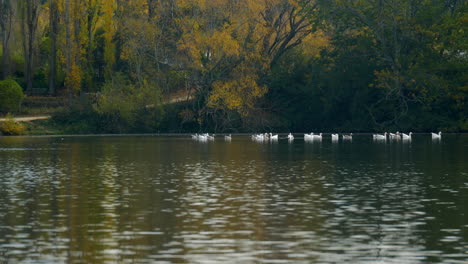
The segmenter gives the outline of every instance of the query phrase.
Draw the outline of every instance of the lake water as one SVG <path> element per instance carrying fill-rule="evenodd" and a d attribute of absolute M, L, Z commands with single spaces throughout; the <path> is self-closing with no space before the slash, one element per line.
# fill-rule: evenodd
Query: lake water
<path fill-rule="evenodd" d="M 407 263 L 468 263 L 468 135 L 444 134 L 441 141 L 432 141 L 429 134 L 415 134 L 411 142 L 374 142 L 371 135 L 355 135 L 352 140 L 332 143 L 329 134 L 320 142 L 306 142 L 300 138 L 291 143 L 282 139 L 275 143 L 255 143 L 247 136 L 234 136 L 231 142 L 225 142 L 222 136 L 211 142 L 197 142 L 188 136 L 170 137 L 157 136 L 81 137 L 0 137 L 0 263 Z"/>

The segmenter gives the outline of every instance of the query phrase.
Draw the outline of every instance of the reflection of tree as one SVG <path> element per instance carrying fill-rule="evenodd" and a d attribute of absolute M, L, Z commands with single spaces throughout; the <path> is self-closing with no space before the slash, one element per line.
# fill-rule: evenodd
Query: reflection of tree
<path fill-rule="evenodd" d="M 424 250 L 438 250 L 442 252 L 460 254 L 460 243 L 448 239 L 463 237 L 463 203 L 465 160 L 464 145 L 432 145 L 415 141 L 410 144 L 378 143 L 366 144 L 355 141 L 351 144 L 302 144 L 281 142 L 274 144 L 258 144 L 246 141 L 204 143 L 180 140 L 130 137 L 126 138 L 67 138 L 63 142 L 58 139 L 0 139 L 0 262 L 42 261 L 46 259 L 56 263 L 113 263 L 131 259 L 136 262 L 165 256 L 174 262 L 195 262 L 209 255 L 212 260 L 229 260 L 233 252 L 255 259 L 296 260 L 307 256 L 308 260 L 319 262 L 331 254 L 338 255 L 337 263 L 367 257 L 384 261 L 391 257 L 402 260 L 421 255 Z M 1 151 L 4 144 L 14 151 Z"/>
<path fill-rule="evenodd" d="M 64 255 L 56 248 L 60 248 L 63 240 L 60 239 L 60 229 L 56 221 L 60 212 L 57 211 L 58 184 L 57 182 L 62 174 L 60 170 L 56 168 L 59 153 L 54 150 L 53 140 L 47 139 L 18 138 L 0 139 L 0 149 L 4 146 L 6 151 L 0 151 L 0 176 L 2 180 L 0 184 L 0 225 L 4 228 L 0 228 L 0 256 L 5 254 L 5 258 L 0 257 L 0 261 L 20 261 L 32 256 L 37 251 L 50 254 L 52 259 L 60 259 Z"/>
<path fill-rule="evenodd" d="M 420 183 L 424 193 L 424 200 L 421 202 L 425 208 L 420 211 L 427 212 L 426 218 L 431 220 L 426 221 L 424 225 L 419 226 L 418 234 L 427 251 L 428 250 L 437 250 L 455 256 L 459 255 L 461 259 L 467 255 L 463 256 L 463 248 L 458 246 L 457 238 L 467 238 L 466 227 L 468 223 L 465 216 L 467 212 L 466 208 L 467 194 L 466 183 L 468 167 L 468 155 L 466 149 L 466 138 L 461 135 L 451 135 L 444 138 L 442 142 L 430 142 L 420 146 L 423 154 L 419 158 L 419 162 L 415 163 L 417 170 L 422 172 L 420 178 Z M 431 261 L 439 261 L 439 258 L 432 257 Z M 426 231 L 431 229 L 431 233 Z"/>
<path fill-rule="evenodd" d="M 248 141 L 236 144 L 218 144 L 197 146 L 189 151 L 193 157 L 185 164 L 183 174 L 183 190 L 181 210 L 177 218 L 180 236 L 178 240 L 184 247 L 184 252 L 188 262 L 194 262 L 209 253 L 212 260 L 219 261 L 230 259 L 229 253 L 215 255 L 208 252 L 234 252 L 255 258 L 276 259 L 288 259 L 288 253 L 284 247 L 286 242 L 275 243 L 274 241 L 300 241 L 304 238 L 298 234 L 311 234 L 323 225 L 321 218 L 305 219 L 304 214 L 320 210 L 321 201 L 313 201 L 311 197 L 323 195 L 321 183 L 314 182 L 314 172 L 325 169 L 320 161 L 312 160 L 298 164 L 303 157 L 292 154 L 287 150 L 289 146 L 281 144 L 252 144 Z M 303 240 L 293 250 L 306 251 L 314 246 Z"/>

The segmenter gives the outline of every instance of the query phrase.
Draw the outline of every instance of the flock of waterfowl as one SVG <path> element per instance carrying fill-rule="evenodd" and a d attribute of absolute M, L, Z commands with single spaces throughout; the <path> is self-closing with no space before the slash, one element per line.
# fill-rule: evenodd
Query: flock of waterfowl
<path fill-rule="evenodd" d="M 412 131 L 407 134 L 398 132 L 394 133 L 388 133 L 386 132 L 382 134 L 372 134 L 373 140 L 379 141 L 382 140 L 384 141 L 389 140 L 399 140 L 410 141 L 412 138 Z M 278 134 L 266 133 L 256 134 L 251 135 L 251 139 L 258 142 L 273 141 L 277 141 L 280 139 L 286 139 L 289 141 L 294 141 L 294 135 L 290 133 L 285 137 L 280 138 Z M 192 139 L 200 141 L 210 141 L 215 139 L 215 135 L 207 133 L 201 134 L 192 134 Z M 343 141 L 351 141 L 353 137 L 353 133 L 347 134 L 340 134 L 331 133 L 331 140 L 335 142 L 339 140 L 340 136 Z M 321 141 L 323 136 L 322 132 L 318 134 L 311 133 L 309 134 L 304 134 L 304 141 Z M 442 138 L 442 132 L 437 133 L 431 133 L 432 139 L 437 140 Z M 225 140 L 228 141 L 232 140 L 231 134 L 223 136 Z"/>

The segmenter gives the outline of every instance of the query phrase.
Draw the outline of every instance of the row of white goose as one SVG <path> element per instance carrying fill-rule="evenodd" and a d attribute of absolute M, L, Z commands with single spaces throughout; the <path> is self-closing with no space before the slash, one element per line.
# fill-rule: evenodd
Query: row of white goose
<path fill-rule="evenodd" d="M 263 134 L 255 134 L 251 136 L 252 140 L 261 142 L 266 141 L 277 141 L 279 138 L 278 134 L 274 135 L 271 133 L 265 133 Z M 290 133 L 286 136 L 289 141 L 293 141 L 294 140 L 294 136 Z"/>
<path fill-rule="evenodd" d="M 386 140 L 388 134 L 388 138 L 392 140 L 410 140 L 412 139 L 412 135 L 413 133 L 411 132 L 407 134 L 398 132 L 394 133 L 389 133 L 385 132 L 384 134 L 373 134 L 373 139 L 376 140 Z M 433 139 L 441 139 L 442 135 L 442 132 L 437 133 L 439 134 L 433 133 L 431 133 L 432 140 Z"/>
<path fill-rule="evenodd" d="M 278 135 L 274 135 L 271 133 L 266 133 L 262 134 L 257 134 L 251 135 L 252 140 L 257 141 L 275 141 L 279 139 Z M 317 140 L 318 141 L 322 140 L 322 138 L 323 134 L 321 133 L 317 134 L 312 133 L 308 134 L 304 134 L 304 140 L 307 141 L 313 141 Z M 342 135 L 343 140 L 351 140 L 352 138 L 352 133 L 348 135 Z M 292 133 L 289 133 L 286 138 L 290 141 L 293 141 L 295 137 Z M 332 134 L 332 140 L 336 140 L 340 139 L 338 134 Z"/>
<path fill-rule="evenodd" d="M 312 133 L 308 134 L 304 134 L 304 140 L 307 141 L 313 141 L 318 140 L 318 141 L 322 140 L 322 138 L 323 134 L 321 133 L 317 134 Z M 351 133 L 349 134 L 343 134 L 342 137 L 343 140 L 352 140 L 352 138 L 353 134 Z M 339 140 L 339 134 L 331 134 L 331 137 L 332 141 L 336 141 Z"/>
<path fill-rule="evenodd" d="M 196 133 L 196 134 L 191 135 L 193 140 L 194 139 L 196 140 L 203 141 L 214 140 L 214 135 L 215 134 L 211 135 L 208 133 L 200 134 Z"/>
<path fill-rule="evenodd" d="M 412 138 L 412 132 L 411 132 L 407 134 L 398 132 L 394 133 L 389 133 L 385 132 L 384 134 L 373 134 L 373 139 L 376 140 L 386 140 L 388 134 L 388 138 L 392 140 L 401 140 L 399 139 L 407 140 L 411 140 Z"/>
<path fill-rule="evenodd" d="M 257 141 L 275 141 L 279 139 L 279 138 L 278 134 L 274 135 L 271 133 L 264 133 L 262 134 L 257 134 L 251 135 L 252 140 Z"/>
<path fill-rule="evenodd" d="M 385 132 L 384 134 L 373 134 L 373 140 L 386 140 L 388 135 L 388 139 L 399 140 L 401 139 L 406 140 L 412 140 L 412 132 L 407 134 L 398 132 L 394 133 L 389 133 Z M 274 135 L 271 133 L 265 133 L 261 134 L 257 134 L 251 135 L 252 140 L 257 141 L 277 141 L 279 138 L 278 134 Z M 215 134 L 211 135 L 207 133 L 201 134 L 192 134 L 192 139 L 203 141 L 214 140 Z M 323 134 L 321 133 L 317 134 L 312 133 L 308 134 L 304 134 L 304 141 L 321 141 Z M 352 140 L 353 133 L 341 135 L 343 140 Z M 432 139 L 441 139 L 442 132 L 437 133 L 431 133 Z M 339 134 L 331 134 L 332 141 L 336 141 L 339 140 Z M 231 134 L 223 136 L 226 141 L 230 141 L 232 138 Z M 290 133 L 287 135 L 287 139 L 290 141 L 294 140 L 294 136 Z"/>

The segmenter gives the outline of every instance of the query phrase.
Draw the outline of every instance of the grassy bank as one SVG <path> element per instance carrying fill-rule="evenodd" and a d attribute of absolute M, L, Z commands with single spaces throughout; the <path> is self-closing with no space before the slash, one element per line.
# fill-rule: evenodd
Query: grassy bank
<path fill-rule="evenodd" d="M 26 135 L 24 136 L 33 135 L 51 135 L 64 134 L 64 128 L 52 120 L 48 119 L 46 120 L 20 121 L 14 121 L 10 120 L 4 121 L 0 121 L 0 136 L 5 136 Z"/>
<path fill-rule="evenodd" d="M 26 126 L 26 131 L 24 135 L 57 135 L 64 134 L 64 129 L 53 121 L 53 120 L 48 119 L 50 120 L 38 120 L 26 122 L 20 122 Z"/>
<path fill-rule="evenodd" d="M 63 111 L 65 103 L 65 97 L 34 96 L 28 96 L 24 98 L 19 111 L 13 114 L 0 114 L 0 135 L 4 136 L 7 135 L 44 135 L 63 134 L 64 132 L 63 127 L 58 124 L 49 117 L 61 111 Z M 42 120 L 35 120 L 33 119 L 38 117 Z"/>

